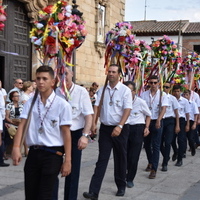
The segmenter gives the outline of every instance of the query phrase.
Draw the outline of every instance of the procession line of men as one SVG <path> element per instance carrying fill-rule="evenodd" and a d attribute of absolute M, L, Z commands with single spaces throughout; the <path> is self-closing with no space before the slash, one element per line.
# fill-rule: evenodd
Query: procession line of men
<path fill-rule="evenodd" d="M 154 76 L 150 77 L 149 81 L 150 89 L 141 95 L 142 99 L 136 96 L 136 91 L 135 84 L 131 82 L 123 84 L 119 81 L 120 75 L 120 67 L 115 64 L 111 64 L 108 70 L 108 84 L 99 89 L 93 111 L 90 99 L 86 89 L 77 85 L 72 82 L 73 72 L 68 68 L 65 69 L 66 84 L 70 97 L 64 95 L 61 89 L 57 88 L 55 93 L 52 88 L 55 83 L 53 70 L 47 66 L 42 66 L 37 69 L 36 74 L 36 82 L 39 93 L 33 105 L 32 111 L 29 117 L 29 110 L 33 101 L 33 97 L 25 105 L 21 116 L 22 120 L 17 131 L 14 141 L 12 157 L 14 165 L 18 165 L 21 159 L 20 144 L 24 128 L 30 118 L 30 123 L 28 131 L 26 135 L 26 142 L 29 147 L 29 153 L 25 165 L 25 194 L 27 200 L 44 199 L 54 200 L 58 199 L 58 181 L 57 177 L 60 171 L 65 178 L 65 192 L 64 199 L 77 200 L 79 176 L 80 174 L 81 150 L 87 147 L 90 131 L 96 135 L 97 125 L 97 120 L 98 116 L 100 120 L 99 141 L 99 154 L 95 169 L 89 187 L 89 192 L 84 192 L 83 195 L 86 199 L 97 200 L 112 150 L 114 157 L 114 178 L 117 188 L 116 196 L 124 196 L 126 187 L 131 188 L 137 171 L 137 167 L 144 138 L 144 145 L 148 161 L 147 171 L 150 171 L 149 178 L 152 179 L 156 177 L 158 167 L 160 150 L 163 156 L 162 171 L 167 171 L 167 166 L 170 156 L 170 146 L 173 140 L 175 146 L 176 143 L 174 135 L 178 135 L 177 161 L 176 166 L 181 166 L 183 156 L 186 150 L 186 131 L 190 131 L 189 124 L 190 120 L 194 122 L 190 129 L 194 130 L 197 119 L 197 111 L 194 118 L 189 118 L 190 111 L 182 109 L 180 102 L 184 99 L 189 104 L 188 100 L 180 96 L 174 95 L 176 98 L 169 94 L 170 86 L 170 82 L 164 85 L 164 93 L 159 88 L 159 82 L 158 77 Z M 194 155 L 193 135 L 195 131 L 191 131 L 188 135 L 192 155 Z M 173 87 L 174 94 L 178 94 L 176 87 Z M 164 132 L 162 127 L 167 127 Z M 192 106 L 186 107 L 192 109 Z M 180 115 L 184 112 L 184 116 Z M 165 131 L 169 130 L 169 134 Z"/>

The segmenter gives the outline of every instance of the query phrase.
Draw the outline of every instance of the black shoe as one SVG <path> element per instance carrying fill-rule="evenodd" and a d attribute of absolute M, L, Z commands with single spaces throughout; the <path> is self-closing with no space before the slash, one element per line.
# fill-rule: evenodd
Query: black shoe
<path fill-rule="evenodd" d="M 174 165 L 179 167 L 182 166 L 182 161 L 176 161 L 178 162 Z"/>
<path fill-rule="evenodd" d="M 177 158 L 177 154 L 175 152 L 172 157 L 172 161 L 175 161 Z"/>
<path fill-rule="evenodd" d="M 196 153 L 196 149 L 195 148 L 191 148 L 191 154 L 193 157 Z"/>
<path fill-rule="evenodd" d="M 124 196 L 125 192 L 125 190 L 121 189 L 117 191 L 116 196 Z"/>
<path fill-rule="evenodd" d="M 128 188 L 132 188 L 134 185 L 135 184 L 131 181 L 127 181 L 127 186 Z"/>
<path fill-rule="evenodd" d="M 163 165 L 161 171 L 165 172 L 169 169 L 167 169 L 167 165 Z"/>
<path fill-rule="evenodd" d="M 92 192 L 88 193 L 90 192 L 84 192 L 83 195 L 84 198 L 94 200 L 98 200 L 98 195 Z"/>
<path fill-rule="evenodd" d="M 6 163 L 2 162 L 4 163 L 0 163 L 0 167 L 7 167 L 11 165 Z"/>

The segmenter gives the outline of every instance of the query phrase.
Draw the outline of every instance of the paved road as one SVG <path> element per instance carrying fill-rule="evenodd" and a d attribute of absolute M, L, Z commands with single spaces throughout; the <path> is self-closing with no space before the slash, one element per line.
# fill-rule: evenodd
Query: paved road
<path fill-rule="evenodd" d="M 183 161 L 183 167 L 178 167 L 174 166 L 174 162 L 170 161 L 169 163 L 168 172 L 161 172 L 159 167 L 156 179 L 152 180 L 148 179 L 148 173 L 143 170 L 147 164 L 146 156 L 144 150 L 142 150 L 141 156 L 138 169 L 138 173 L 135 180 L 135 185 L 132 189 L 127 188 L 126 193 L 124 197 L 116 197 L 115 194 L 117 189 L 116 188 L 113 177 L 113 159 L 111 155 L 109 164 L 103 183 L 99 197 L 99 200 L 170 200 L 200 200 L 200 149 L 198 149 L 196 154 L 193 158 L 188 151 L 187 156 Z M 23 167 L 25 159 L 23 157 L 22 163 L 18 166 L 12 166 L 4 168 L 0 168 L 0 200 L 24 200 L 24 192 L 23 171 Z M 80 183 L 78 200 L 84 200 L 81 194 L 85 191 L 88 191 L 88 187 L 94 168 L 98 153 L 98 145 L 97 141 L 93 143 L 90 143 L 87 149 L 83 151 L 83 154 L 81 172 Z M 59 200 L 63 200 L 63 178 L 60 178 Z M 7 161 L 11 164 L 11 158 Z"/>

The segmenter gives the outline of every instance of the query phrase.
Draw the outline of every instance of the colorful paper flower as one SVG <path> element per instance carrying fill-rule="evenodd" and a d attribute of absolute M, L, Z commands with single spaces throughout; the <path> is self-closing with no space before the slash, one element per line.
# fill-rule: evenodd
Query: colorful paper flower
<path fill-rule="evenodd" d="M 3 30 L 5 26 L 4 22 L 5 22 L 7 18 L 6 19 L 7 13 L 6 15 L 5 8 L 8 6 L 3 5 L 5 6 L 0 6 L 0 31 L 4 31 Z"/>

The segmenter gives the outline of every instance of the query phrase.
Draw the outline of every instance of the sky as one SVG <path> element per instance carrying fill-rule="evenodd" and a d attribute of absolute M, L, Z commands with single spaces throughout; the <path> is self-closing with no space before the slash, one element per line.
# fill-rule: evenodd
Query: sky
<path fill-rule="evenodd" d="M 188 20 L 191 22 L 200 22 L 200 0 L 131 0 L 126 0 L 125 13 L 125 20 L 128 21 L 137 21 L 144 20 L 145 12 L 145 1 L 146 1 L 146 20 L 168 21 L 177 20 Z"/>

